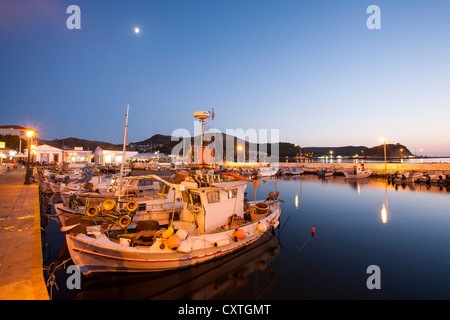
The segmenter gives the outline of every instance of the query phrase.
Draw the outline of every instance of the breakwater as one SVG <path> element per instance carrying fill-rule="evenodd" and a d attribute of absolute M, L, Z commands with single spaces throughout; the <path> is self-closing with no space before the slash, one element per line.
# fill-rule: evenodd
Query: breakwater
<path fill-rule="evenodd" d="M 438 171 L 450 173 L 450 163 L 387 163 L 385 168 L 385 163 L 364 163 L 365 169 L 371 170 L 378 174 L 400 172 L 407 171 L 430 172 L 434 172 Z M 307 171 L 311 171 L 334 170 L 338 171 L 345 170 L 350 170 L 357 164 L 353 163 L 321 163 L 317 162 L 305 163 L 287 163 L 280 162 L 280 163 L 271 165 L 277 165 L 280 167 L 292 167 L 303 168 Z M 253 167 L 266 166 L 269 164 L 249 163 L 227 163 L 226 167 Z"/>

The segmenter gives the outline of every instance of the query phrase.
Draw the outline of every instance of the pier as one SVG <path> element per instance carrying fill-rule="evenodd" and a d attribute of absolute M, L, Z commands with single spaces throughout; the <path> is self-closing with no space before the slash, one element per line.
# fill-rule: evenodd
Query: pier
<path fill-rule="evenodd" d="M 49 300 L 49 295 L 44 280 L 43 273 L 40 216 L 39 195 L 38 183 L 24 185 L 25 170 L 21 169 L 0 173 L 0 300 Z"/>

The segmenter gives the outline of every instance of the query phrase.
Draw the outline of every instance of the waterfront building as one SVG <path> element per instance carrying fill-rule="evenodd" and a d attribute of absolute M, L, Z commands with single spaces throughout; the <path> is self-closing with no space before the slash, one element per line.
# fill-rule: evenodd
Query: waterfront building
<path fill-rule="evenodd" d="M 100 164 L 121 165 L 123 156 L 123 151 L 121 147 L 115 148 L 108 147 L 104 149 L 99 145 L 94 151 L 94 160 L 95 164 Z M 125 160 L 130 159 L 138 154 L 138 151 L 125 150 Z"/>

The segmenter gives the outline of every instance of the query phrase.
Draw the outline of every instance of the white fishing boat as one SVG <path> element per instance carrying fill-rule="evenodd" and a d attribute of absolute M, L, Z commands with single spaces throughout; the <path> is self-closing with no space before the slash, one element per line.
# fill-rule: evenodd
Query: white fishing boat
<path fill-rule="evenodd" d="M 351 171 L 348 171 L 344 172 L 345 177 L 348 179 L 352 179 L 369 178 L 373 171 L 364 169 L 364 166 L 363 166 L 359 164 L 355 166 L 354 167 Z"/>
<path fill-rule="evenodd" d="M 278 167 L 266 166 L 268 167 L 262 167 L 258 169 L 258 178 L 274 176 L 278 173 Z"/>
<path fill-rule="evenodd" d="M 140 231 L 124 228 L 115 232 L 108 232 L 109 228 L 103 224 L 99 226 L 86 227 L 86 232 L 68 231 L 66 235 L 67 246 L 73 261 L 85 275 L 101 272 L 152 272 L 178 269 L 195 265 L 223 256 L 244 248 L 253 243 L 272 228 L 278 226 L 281 209 L 278 201 L 270 197 L 266 200 L 256 201 L 257 180 L 250 180 L 231 172 L 221 172 L 217 175 L 208 173 L 205 166 L 201 166 L 194 178 L 190 176 L 180 183 L 171 185 L 175 192 L 174 199 L 181 196 L 183 207 L 178 217 L 173 213 L 167 229 L 159 228 L 158 224 L 147 221 L 151 227 Z M 112 210 L 124 213 L 113 224 L 120 223 L 123 218 L 131 222 L 133 216 L 129 210 L 125 211 L 121 206 L 119 197 L 118 207 L 107 206 Z M 252 207 L 245 198 L 245 188 L 251 181 L 255 186 L 255 201 Z M 203 123 L 209 116 L 209 112 L 195 112 L 193 116 L 200 120 L 202 125 L 201 146 L 203 146 Z M 229 178 L 223 180 L 219 176 Z M 128 210 L 130 202 L 125 206 Z"/>
<path fill-rule="evenodd" d="M 244 198 L 244 192 L 249 180 L 236 175 L 236 180 L 224 182 L 208 182 L 202 181 L 201 186 L 194 182 L 183 182 L 176 186 L 177 194 L 181 194 L 183 201 L 183 207 L 178 220 L 174 220 L 167 229 L 149 230 L 133 233 L 128 230 L 124 230 L 114 236 L 102 231 L 100 226 L 88 228 L 86 233 L 67 233 L 66 238 L 69 251 L 73 261 L 85 275 L 98 272 L 144 272 L 161 271 L 186 267 L 207 261 L 228 254 L 245 247 L 258 239 L 271 228 L 279 225 L 280 207 L 278 201 L 274 200 L 257 201 L 252 207 Z M 253 181 L 256 191 L 257 181 Z M 223 173 L 223 175 L 234 175 L 231 173 Z"/>
<path fill-rule="evenodd" d="M 127 177 L 127 182 L 121 190 L 121 202 L 126 205 L 132 201 L 133 211 L 133 221 L 130 227 L 134 227 L 138 221 L 154 220 L 163 225 L 168 224 L 170 215 L 173 214 L 173 210 L 181 210 L 182 206 L 181 196 L 175 197 L 175 185 L 155 175 Z M 68 198 L 66 202 L 54 204 L 57 216 L 60 216 L 60 220 L 63 226 L 65 226 L 65 219 L 70 218 L 74 215 L 88 216 L 94 218 L 102 217 L 109 218 L 117 215 L 117 212 L 109 212 L 108 207 L 111 206 L 110 201 L 119 202 L 119 190 L 109 196 L 95 193 L 74 193 Z M 156 183 L 142 185 L 138 182 L 150 180 L 156 181 L 159 188 L 155 189 Z M 103 209 L 107 210 L 106 215 L 102 214 Z M 139 187 L 144 188 L 140 191 Z"/>

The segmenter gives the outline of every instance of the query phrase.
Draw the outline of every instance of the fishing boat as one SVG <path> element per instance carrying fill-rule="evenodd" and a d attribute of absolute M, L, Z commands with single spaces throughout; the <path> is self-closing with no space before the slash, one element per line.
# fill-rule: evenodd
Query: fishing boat
<path fill-rule="evenodd" d="M 281 210 L 278 200 L 270 196 L 265 200 L 256 201 L 257 180 L 248 179 L 237 174 L 229 172 L 215 172 L 209 175 L 207 167 L 201 158 L 201 164 L 195 172 L 195 177 L 189 176 L 178 184 L 171 184 L 175 191 L 174 198 L 181 196 L 183 207 L 179 215 L 173 214 L 167 228 L 160 228 L 159 224 L 152 221 L 144 221 L 140 224 L 141 228 L 130 229 L 125 226 L 121 230 L 111 231 L 111 227 L 104 224 L 82 228 L 75 232 L 75 228 L 66 232 L 67 247 L 73 261 L 85 275 L 104 272 L 156 272 L 183 268 L 206 262 L 245 248 L 256 241 L 267 232 L 278 226 Z M 119 198 L 118 202 L 109 201 L 107 209 L 122 213 L 113 224 L 120 223 L 123 218 L 131 222 L 133 216 L 128 203 L 121 203 Z M 245 197 L 245 189 L 250 182 L 254 184 L 255 201 L 252 206 Z M 209 112 L 197 112 L 193 115 L 202 122 L 201 142 L 203 147 L 203 123 L 209 117 Z"/>
<path fill-rule="evenodd" d="M 227 255 L 221 258 L 189 268 L 185 268 L 173 271 L 143 274 L 139 273 L 126 273 L 110 274 L 103 276 L 89 277 L 84 280 L 82 290 L 78 291 L 76 299 L 83 300 L 97 300 L 100 295 L 104 299 L 111 299 L 118 300 L 126 298 L 128 300 L 141 300 L 145 299 L 160 300 L 208 300 L 220 298 L 222 294 L 237 286 L 241 286 L 243 282 L 259 271 L 264 269 L 278 256 L 281 243 L 278 237 L 270 233 L 265 233 L 260 239 L 234 255 Z M 265 288 L 261 287 L 259 291 L 264 292 Z M 104 284 L 107 276 L 107 286 Z"/>
<path fill-rule="evenodd" d="M 398 184 L 402 184 L 419 182 L 421 178 L 424 175 L 420 172 L 405 172 L 399 173 L 401 172 L 394 172 L 396 173 L 388 175 L 388 180 L 389 180 L 393 183 Z"/>
<path fill-rule="evenodd" d="M 372 173 L 372 171 L 370 170 L 366 170 L 363 165 L 357 164 L 359 165 L 354 166 L 354 168 L 350 171 L 348 171 L 344 172 L 345 177 L 348 179 L 352 179 L 369 178 Z"/>
<path fill-rule="evenodd" d="M 175 209 L 177 211 L 182 208 L 181 196 L 175 197 L 175 191 L 174 184 L 155 175 L 145 175 L 145 176 L 126 177 L 127 182 L 124 187 L 120 190 L 121 194 L 115 193 L 110 196 L 93 193 L 84 194 L 80 193 L 74 193 L 66 202 L 54 204 L 54 207 L 62 225 L 66 226 L 65 220 L 71 218 L 75 215 L 85 216 L 93 218 L 99 222 L 103 216 L 105 221 L 112 217 L 117 217 L 117 212 L 110 212 L 111 201 L 124 203 L 124 206 L 129 203 L 128 207 L 132 206 L 133 217 L 132 228 L 139 221 L 154 220 L 163 225 L 168 223 L 168 219 Z M 139 182 L 151 180 L 158 182 L 159 189 L 154 193 L 154 184 L 148 184 L 143 186 L 145 190 L 139 190 Z M 107 212 L 101 210 L 105 208 Z"/>
<path fill-rule="evenodd" d="M 278 169 L 280 168 L 276 167 L 269 166 L 267 167 L 262 167 L 258 169 L 258 178 L 274 176 L 278 173 Z"/>
<path fill-rule="evenodd" d="M 223 172 L 222 175 L 232 176 L 237 179 L 220 182 L 208 181 L 204 180 L 200 183 L 188 181 L 184 181 L 175 187 L 178 194 L 182 195 L 183 207 L 178 219 L 172 221 L 167 229 L 156 229 L 140 231 L 124 229 L 114 233 L 103 232 L 101 226 L 86 228 L 86 233 L 67 233 L 66 238 L 69 251 L 73 261 L 85 275 L 100 272 L 144 272 L 161 271 L 181 268 L 190 266 L 223 256 L 243 248 L 257 240 L 270 229 L 278 226 L 281 209 L 278 201 L 273 199 L 257 201 L 252 205 L 243 197 L 247 184 L 254 182 L 256 191 L 257 180 L 250 180 L 232 173 Z"/>
<path fill-rule="evenodd" d="M 318 178 L 323 178 L 321 179 L 332 176 L 334 173 L 334 171 L 332 170 L 323 170 L 319 172 L 318 173 Z"/>
<path fill-rule="evenodd" d="M 294 168 L 296 167 L 292 168 L 291 172 L 289 173 L 292 175 L 300 175 L 304 173 L 305 171 L 305 169 L 303 168 Z"/>

